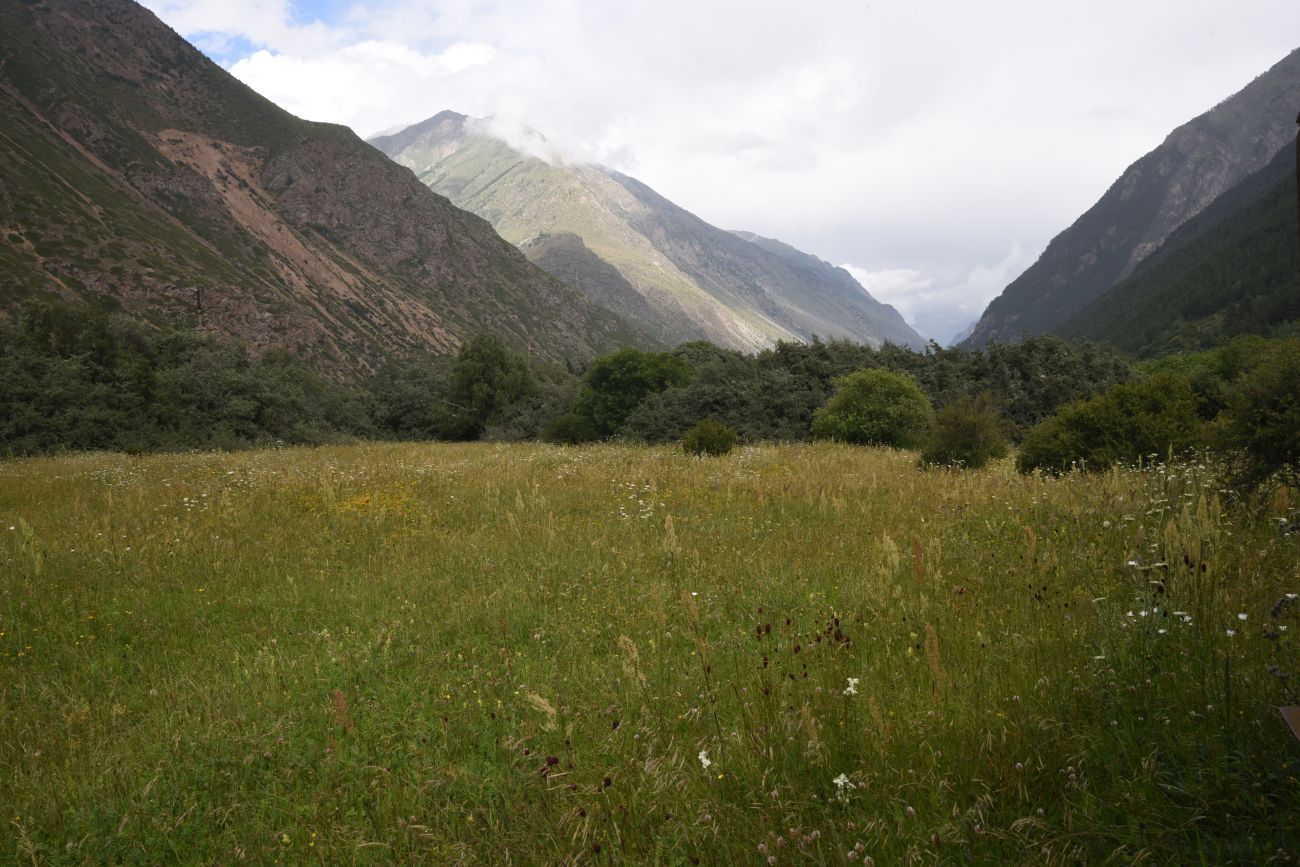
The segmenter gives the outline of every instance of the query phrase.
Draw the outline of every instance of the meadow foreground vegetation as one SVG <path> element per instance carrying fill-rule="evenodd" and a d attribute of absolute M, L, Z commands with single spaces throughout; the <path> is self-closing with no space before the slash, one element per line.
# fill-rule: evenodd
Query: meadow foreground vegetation
<path fill-rule="evenodd" d="M 1285 487 L 1243 502 L 1221 486 L 1216 466 L 1193 462 L 1061 475 L 1018 474 L 1008 458 L 978 471 L 918 467 L 913 453 L 830 444 L 744 447 L 718 458 L 692 458 L 676 447 L 449 444 L 366 444 L 217 454 L 37 458 L 0 464 L 0 794 L 7 813 L 0 859 L 29 863 L 801 863 L 1265 863 L 1299 856 L 1300 748 L 1277 715 L 1297 666 L 1298 509 Z"/>

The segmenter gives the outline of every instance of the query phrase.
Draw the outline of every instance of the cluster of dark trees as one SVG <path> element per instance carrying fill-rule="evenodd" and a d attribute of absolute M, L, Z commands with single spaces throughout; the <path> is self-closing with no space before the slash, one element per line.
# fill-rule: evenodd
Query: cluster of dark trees
<path fill-rule="evenodd" d="M 0 455 L 27 455 L 62 450 L 102 449 L 132 451 L 207 448 L 229 449 L 270 442 L 315 443 L 367 435 L 374 429 L 360 394 L 324 381 L 284 353 L 271 352 L 254 362 L 241 347 L 189 331 L 160 332 L 130 319 L 65 304 L 30 305 L 12 322 L 0 324 Z"/>
<path fill-rule="evenodd" d="M 367 377 L 345 382 L 327 380 L 281 351 L 253 360 L 241 346 L 189 331 L 162 332 L 127 318 L 70 305 L 46 303 L 29 307 L 0 328 L 0 455 L 28 455 L 67 449 L 135 451 L 245 447 L 272 443 L 315 444 L 366 438 L 405 440 L 541 439 L 570 443 L 616 438 L 655 443 L 677 441 L 706 419 L 733 430 L 742 441 L 804 441 L 815 436 L 920 447 L 929 463 L 1000 455 L 1003 440 L 1020 443 L 1020 468 L 1053 471 L 1194 447 L 1211 441 L 1280 454 L 1293 447 L 1266 439 L 1288 424 L 1300 430 L 1300 342 L 1251 337 L 1199 355 L 1176 356 L 1139 366 L 1113 349 L 1048 336 L 970 353 L 932 345 L 923 353 L 888 345 L 878 349 L 845 342 L 783 343 L 753 356 L 694 342 L 660 353 L 626 349 L 597 358 L 581 370 L 530 362 L 495 336 L 484 333 L 466 342 L 456 357 L 426 355 L 394 360 Z M 903 440 L 870 432 L 905 418 L 913 435 Z"/>
<path fill-rule="evenodd" d="M 1132 363 L 1113 351 L 1048 337 L 974 353 L 932 347 L 923 353 L 891 346 L 878 349 L 842 342 L 784 343 L 753 356 L 692 342 L 664 354 L 621 349 L 577 370 L 554 364 L 533 364 L 491 334 L 469 340 L 456 356 L 413 356 L 390 362 L 368 377 L 342 383 L 326 379 L 285 353 L 273 351 L 253 360 L 241 346 L 191 331 L 161 331 L 124 316 L 103 313 L 81 305 L 44 303 L 28 306 L 10 322 L 0 322 L 0 454 L 25 455 L 68 449 L 149 450 L 244 447 L 266 443 L 311 444 L 366 438 L 409 440 L 544 439 L 571 442 L 619 437 L 656 443 L 677 440 L 698 421 L 710 417 L 735 429 L 743 441 L 811 439 L 814 413 L 828 401 L 837 379 L 864 367 L 904 372 L 916 380 L 935 406 L 988 392 L 995 396 L 1008 433 L 1014 438 L 1061 405 L 1132 377 Z"/>

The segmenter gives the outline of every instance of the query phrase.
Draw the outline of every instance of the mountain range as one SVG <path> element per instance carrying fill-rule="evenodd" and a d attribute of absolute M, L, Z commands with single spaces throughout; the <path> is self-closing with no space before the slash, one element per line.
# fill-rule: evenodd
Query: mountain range
<path fill-rule="evenodd" d="M 453 206 L 344 127 L 299 120 L 258 95 L 193 48 L 151 13 L 129 0 L 8 0 L 0 5 L 0 311 L 11 311 L 32 297 L 63 297 L 128 312 L 151 322 L 197 326 L 237 340 L 256 352 L 281 346 L 340 376 L 369 369 L 384 357 L 407 350 L 451 351 L 477 331 L 491 331 L 543 358 L 576 360 L 628 344 L 655 345 L 627 323 L 535 266 L 484 220 Z"/>
<path fill-rule="evenodd" d="M 814 337 L 841 338 L 874 345 L 889 342 L 921 349 L 926 343 L 893 308 L 876 301 L 846 271 L 780 242 L 744 232 L 728 232 L 708 224 L 634 178 L 598 165 L 569 161 L 547 154 L 545 138 L 536 133 L 513 145 L 493 132 L 492 122 L 446 111 L 398 132 L 370 139 L 372 145 L 414 172 L 421 181 L 456 204 L 489 220 L 505 239 L 518 245 L 532 261 L 667 344 L 703 338 L 724 347 L 753 351 L 779 340 L 806 341 Z"/>
<path fill-rule="evenodd" d="M 1235 185 L 1176 231 L 1130 275 L 1054 329 L 1064 337 L 1107 342 L 1137 356 L 1151 356 L 1203 349 L 1240 334 L 1268 334 L 1286 323 L 1300 322 L 1300 248 L 1297 244 L 1297 157 L 1292 148 L 1283 148 L 1267 166 Z"/>
<path fill-rule="evenodd" d="M 1118 322 L 1135 312 L 1117 313 L 1127 307 L 1123 299 L 1135 286 L 1124 282 L 1180 229 L 1233 189 L 1267 167 L 1294 141 L 1296 112 L 1300 105 L 1300 52 L 1298 48 L 1232 97 L 1173 131 L 1161 145 L 1131 165 L 1095 204 L 1049 244 L 1042 256 L 992 301 L 963 346 L 974 349 L 993 341 L 1015 341 L 1027 334 L 1057 332 L 1106 339 L 1107 331 L 1100 323 L 1108 318 Z M 1212 239 L 1202 231 L 1190 230 L 1176 241 L 1183 249 L 1193 238 Z M 1084 314 L 1080 312 L 1105 294 L 1110 296 L 1103 306 Z M 1139 285 L 1150 285 L 1155 269 L 1145 275 Z M 1076 314 L 1083 317 L 1077 324 L 1066 325 Z M 1223 221 L 1226 208 L 1214 219 Z"/>
<path fill-rule="evenodd" d="M 414 351 L 451 352 L 475 332 L 489 331 L 545 360 L 579 361 L 622 346 L 660 347 L 698 339 L 745 351 L 818 337 L 925 347 L 895 309 L 872 298 L 846 271 L 770 237 L 715 228 L 627 174 L 557 157 L 537 133 L 506 139 L 492 124 L 449 111 L 366 143 L 345 127 L 299 120 L 250 90 L 132 0 L 11 0 L 0 5 L 0 317 L 32 299 L 60 297 L 127 313 L 156 324 L 196 327 L 238 341 L 256 353 L 283 347 L 338 378 L 364 372 L 392 356 Z M 1292 120 L 1300 103 L 1299 49 L 1230 98 L 1180 128 L 1135 164 L 990 305 L 962 345 L 970 348 L 1044 332 L 1110 342 L 1140 356 L 1201 347 L 1238 332 L 1264 333 L 1300 318 Z"/>

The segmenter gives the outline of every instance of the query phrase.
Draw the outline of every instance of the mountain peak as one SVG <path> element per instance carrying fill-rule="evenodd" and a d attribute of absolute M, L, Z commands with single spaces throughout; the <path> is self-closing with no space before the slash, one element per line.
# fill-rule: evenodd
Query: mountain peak
<path fill-rule="evenodd" d="M 782 341 L 806 341 L 819 337 L 877 344 L 889 342 L 921 348 L 925 343 L 893 309 L 874 300 L 846 272 L 779 242 L 729 233 L 713 226 L 663 197 L 641 181 L 603 166 L 547 158 L 550 149 L 530 146 L 546 139 L 523 125 L 516 135 L 500 135 L 501 123 L 483 122 L 481 135 L 465 135 L 428 122 L 371 142 L 398 162 L 413 169 L 422 181 L 460 206 L 487 217 L 506 239 L 522 245 L 532 260 L 668 343 L 705 338 L 725 347 L 755 351 Z M 527 243 L 539 236 L 551 236 L 546 244 Z"/>

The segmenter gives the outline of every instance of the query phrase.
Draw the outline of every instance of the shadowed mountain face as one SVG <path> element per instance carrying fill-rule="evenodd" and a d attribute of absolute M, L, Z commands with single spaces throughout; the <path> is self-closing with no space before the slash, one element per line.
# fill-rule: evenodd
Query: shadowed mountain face
<path fill-rule="evenodd" d="M 1015 341 L 1023 335 L 1054 331 L 1082 308 L 1127 277 L 1177 229 L 1241 181 L 1261 169 L 1294 140 L 1294 116 L 1300 101 L 1300 48 L 1235 95 L 1171 133 L 1161 145 L 1128 168 L 1097 203 L 1049 244 L 1042 257 L 990 304 L 964 346 L 979 347 L 992 340 Z"/>
<path fill-rule="evenodd" d="M 200 54 L 145 9 L 127 0 L 37 0 L 0 3 L 0 310 L 10 310 L 25 297 L 56 294 L 130 312 L 153 322 L 196 325 L 239 340 L 255 351 L 282 346 L 336 374 L 364 370 L 386 355 L 409 348 L 451 352 L 472 333 L 488 329 L 554 360 L 585 357 L 639 340 L 628 325 L 538 269 L 480 218 L 456 208 L 341 126 L 302 122 L 261 97 Z"/>
<path fill-rule="evenodd" d="M 445 112 L 393 135 L 374 138 L 370 142 L 455 203 L 490 220 L 506 239 L 519 244 L 534 261 L 667 343 L 704 338 L 731 349 L 758 350 L 778 340 L 806 341 L 814 337 L 841 338 L 877 345 L 885 341 L 919 348 L 926 344 L 892 307 L 878 303 L 846 272 L 778 242 L 719 230 L 670 202 L 639 181 L 603 167 L 548 161 L 507 144 L 489 131 L 488 123 Z M 541 153 L 546 144 L 540 136 L 522 146 Z"/>
<path fill-rule="evenodd" d="M 1287 146 L 1264 168 L 1242 181 L 1173 233 L 1159 249 L 1144 260 L 1134 272 L 1057 328 L 1062 336 L 1108 342 L 1128 352 L 1143 356 L 1204 349 L 1240 334 L 1269 334 L 1277 325 L 1300 320 L 1300 249 L 1297 245 L 1297 155 Z"/>

